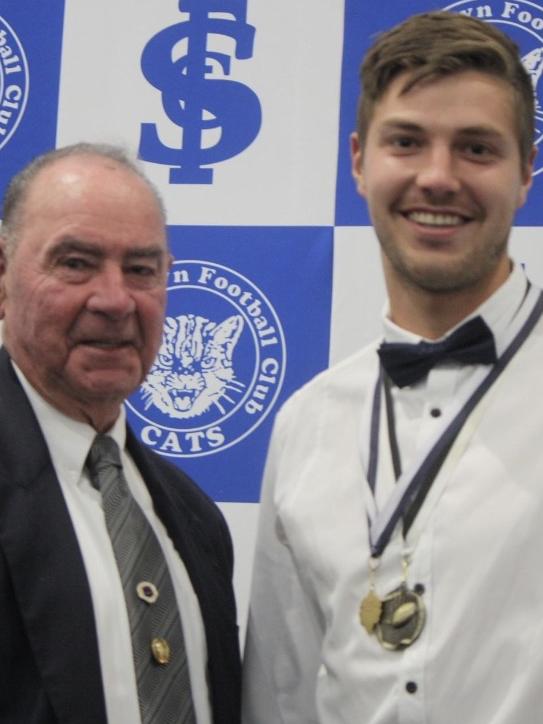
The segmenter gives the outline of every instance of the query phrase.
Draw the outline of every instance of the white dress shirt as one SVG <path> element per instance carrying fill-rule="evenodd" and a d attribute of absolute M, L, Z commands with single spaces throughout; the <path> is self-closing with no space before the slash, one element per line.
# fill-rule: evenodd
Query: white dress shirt
<path fill-rule="evenodd" d="M 421 589 L 428 619 L 418 639 L 404 651 L 388 651 L 359 624 L 359 605 L 369 589 L 366 467 L 372 399 L 378 369 L 377 342 L 312 380 L 286 403 L 276 419 L 264 480 L 244 668 L 244 724 L 540 724 L 543 671 L 543 578 L 540 574 L 543 543 L 543 405 L 537 400 L 543 377 L 543 322 L 539 322 L 511 363 L 470 416 L 435 481 L 405 541 L 399 525 L 381 558 L 374 583 L 381 598 L 402 583 L 402 557 L 407 548 L 411 555 L 407 584 Z M 422 383 L 393 392 L 397 432 L 404 469 L 465 391 L 480 366 L 449 363 L 436 366 Z M 510 324 L 524 296 L 527 282 L 518 267 L 504 284 L 478 311 L 493 331 L 499 355 Z M 381 509 L 395 485 L 385 423 L 381 424 L 376 502 Z M 385 320 L 385 336 L 392 340 L 419 340 Z"/>
<path fill-rule="evenodd" d="M 71 419 L 54 408 L 39 395 L 26 379 L 20 369 L 13 365 L 33 408 L 45 438 L 81 550 L 92 597 L 107 715 L 110 724 L 141 724 L 129 624 L 122 587 L 102 508 L 101 495 L 92 485 L 85 469 L 85 462 L 96 432 L 91 426 Z M 204 628 L 198 601 L 183 562 L 174 547 L 163 524 L 155 514 L 151 498 L 138 470 L 125 448 L 125 415 L 123 407 L 119 417 L 108 434 L 115 439 L 121 451 L 124 474 L 131 491 L 155 531 L 168 563 L 182 620 L 197 724 L 211 724 L 211 716 L 206 674 L 207 651 Z"/>

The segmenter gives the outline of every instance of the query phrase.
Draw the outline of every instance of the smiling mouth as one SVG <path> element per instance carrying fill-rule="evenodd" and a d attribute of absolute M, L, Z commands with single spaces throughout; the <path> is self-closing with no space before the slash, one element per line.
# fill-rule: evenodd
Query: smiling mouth
<path fill-rule="evenodd" d="M 430 227 L 452 227 L 461 226 L 469 220 L 457 214 L 440 212 L 418 211 L 411 211 L 404 214 L 405 218 L 419 224 Z"/>

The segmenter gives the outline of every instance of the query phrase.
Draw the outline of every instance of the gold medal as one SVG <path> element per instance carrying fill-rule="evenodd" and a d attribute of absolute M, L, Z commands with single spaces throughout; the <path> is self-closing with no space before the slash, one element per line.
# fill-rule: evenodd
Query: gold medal
<path fill-rule="evenodd" d="M 375 632 L 380 643 L 386 650 L 402 650 L 411 645 L 419 636 L 425 624 L 426 616 L 424 604 L 421 596 L 408 588 L 407 584 L 409 564 L 409 554 L 405 552 L 402 559 L 403 575 L 403 583 L 384 598 L 380 599 L 375 592 L 375 578 L 379 562 L 378 558 L 371 557 L 369 561 L 369 591 L 363 599 L 359 609 L 359 621 L 370 636 Z"/>
<path fill-rule="evenodd" d="M 419 636 L 424 626 L 426 616 L 424 604 L 421 597 L 410 589 L 403 583 L 399 588 L 393 591 L 383 599 L 381 615 L 375 626 L 377 637 L 383 647 L 388 650 L 402 650 L 411 645 Z"/>
<path fill-rule="evenodd" d="M 382 603 L 372 588 L 366 595 L 362 601 L 359 610 L 359 617 L 361 625 L 365 628 L 368 634 L 371 635 L 380 619 L 382 608 Z"/>

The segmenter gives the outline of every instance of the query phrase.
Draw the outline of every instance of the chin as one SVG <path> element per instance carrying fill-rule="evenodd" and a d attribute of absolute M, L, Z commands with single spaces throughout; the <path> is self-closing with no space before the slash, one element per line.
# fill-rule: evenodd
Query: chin
<path fill-rule="evenodd" d="M 118 400 L 122 402 L 127 397 L 138 388 L 141 382 L 141 378 L 140 374 L 135 374 L 121 373 L 117 370 L 114 374 L 104 374 L 103 372 L 93 375 L 86 379 L 85 383 L 80 385 L 80 391 L 90 399 Z"/>
<path fill-rule="evenodd" d="M 470 287 L 482 277 L 481 270 L 474 265 L 469 265 L 464 262 L 455 262 L 450 259 L 450 263 L 396 263 L 395 265 L 396 273 L 406 281 L 411 286 L 425 291 L 441 293 L 460 291 Z"/>

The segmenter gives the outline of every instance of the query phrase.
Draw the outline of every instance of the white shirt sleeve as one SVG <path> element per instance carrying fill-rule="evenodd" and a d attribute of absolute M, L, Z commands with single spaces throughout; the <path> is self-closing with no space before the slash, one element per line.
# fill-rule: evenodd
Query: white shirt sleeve
<path fill-rule="evenodd" d="M 260 513 L 260 522 L 255 557 L 251 601 L 244 662 L 243 705 L 243 724 L 312 724 L 317 722 L 315 699 L 316 680 L 320 663 L 321 631 L 314 606 L 304 591 L 293 559 L 289 550 L 289 541 L 285 539 L 280 518 L 277 512 L 277 482 L 280 478 L 280 452 L 283 446 L 283 432 L 279 417 L 276 423 L 265 470 Z"/>

